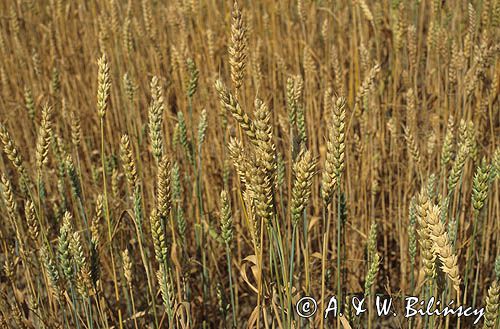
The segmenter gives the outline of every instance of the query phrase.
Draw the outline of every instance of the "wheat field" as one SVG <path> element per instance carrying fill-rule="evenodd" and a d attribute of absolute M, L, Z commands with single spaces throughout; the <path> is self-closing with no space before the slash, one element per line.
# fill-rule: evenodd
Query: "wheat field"
<path fill-rule="evenodd" d="M 445 1 L 433 0 L 237 0 L 89 0 L 1 0 L 0 9 L 0 328 L 75 328 L 80 329 L 173 328 L 499 328 L 500 291 L 500 0 Z M 423 301 L 440 300 L 440 304 L 482 310 L 481 316 L 441 316 L 437 313 L 405 317 L 405 300 L 409 295 Z M 380 297 L 393 298 L 396 312 L 381 317 L 376 306 Z M 359 315 L 351 301 L 363 299 L 366 311 Z M 332 300 L 343 315 L 330 313 Z M 302 304 L 305 298 L 314 298 L 316 303 Z"/>

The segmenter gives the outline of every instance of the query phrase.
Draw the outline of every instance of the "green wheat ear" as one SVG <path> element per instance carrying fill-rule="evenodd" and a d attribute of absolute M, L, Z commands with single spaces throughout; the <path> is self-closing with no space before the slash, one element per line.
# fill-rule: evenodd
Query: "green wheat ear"
<path fill-rule="evenodd" d="M 196 92 L 198 87 L 199 72 L 193 59 L 189 58 L 188 58 L 186 63 L 189 74 L 189 80 L 187 86 L 188 86 L 187 90 L 187 94 L 188 98 L 192 98 Z"/>
<path fill-rule="evenodd" d="M 151 81 L 150 85 L 151 93 L 151 101 L 149 106 L 149 110 L 148 114 L 149 118 L 149 134 L 151 142 L 153 152 L 152 152 L 157 161 L 160 161 L 163 151 L 163 144 L 162 127 L 164 107 L 164 99 L 161 85 L 159 81 L 158 77 L 154 76 Z"/>
<path fill-rule="evenodd" d="M 205 139 L 206 133 L 208 126 L 208 122 L 207 113 L 206 109 L 203 109 L 200 115 L 198 126 L 198 150 L 201 150 L 202 145 Z"/>
<path fill-rule="evenodd" d="M 492 178 L 496 178 L 500 180 L 500 147 L 497 147 L 494 153 L 492 161 L 492 165 L 493 169 Z"/>
<path fill-rule="evenodd" d="M 167 221 L 170 211 L 172 207 L 171 188 L 171 166 L 169 158 L 167 156 L 163 156 L 159 164 L 157 179 L 157 203 L 158 213 L 161 218 L 165 221 Z"/>
<path fill-rule="evenodd" d="M 179 141 L 185 152 L 187 156 L 190 163 L 194 165 L 194 160 L 193 149 L 192 144 L 188 137 L 186 121 L 185 122 L 184 114 L 180 111 L 178 112 L 177 113 L 177 117 L 179 128 Z"/>
<path fill-rule="evenodd" d="M 311 193 L 312 180 L 315 173 L 316 163 L 309 151 L 304 151 L 299 157 L 298 161 L 294 165 L 295 180 L 292 192 L 292 199 L 291 212 L 294 225 L 299 221 L 306 206 L 309 200 Z"/>
<path fill-rule="evenodd" d="M 374 255 L 377 251 L 377 225 L 374 221 L 371 226 L 368 239 L 368 245 L 367 247 L 369 256 L 370 255 Z"/>
<path fill-rule="evenodd" d="M 490 166 L 484 158 L 483 158 L 475 174 L 473 179 L 472 196 L 472 203 L 474 210 L 474 212 L 477 216 L 483 207 L 487 197 L 490 177 Z"/>
<path fill-rule="evenodd" d="M 153 209 L 150 216 L 150 222 L 156 260 L 157 260 L 159 264 L 166 264 L 168 257 L 168 251 L 166 237 L 164 229 L 162 224 L 161 219 L 158 214 L 156 209 Z"/>
<path fill-rule="evenodd" d="M 221 228 L 221 232 L 222 238 L 227 245 L 230 245 L 233 238 L 232 217 L 231 213 L 231 209 L 227 193 L 224 189 L 220 194 L 221 209 L 220 216 Z"/>
<path fill-rule="evenodd" d="M 24 92 L 25 106 L 29 116 L 32 121 L 35 119 L 35 104 L 32 90 L 30 87 L 26 86 L 24 90 Z"/>
<path fill-rule="evenodd" d="M 82 191 L 80 179 L 79 177 L 71 156 L 69 154 L 66 159 L 66 169 L 68 176 L 70 179 L 72 190 L 73 193 L 76 198 L 82 198 Z"/>
<path fill-rule="evenodd" d="M 44 245 L 40 251 L 40 254 L 43 264 L 48 276 L 50 287 L 53 291 L 55 295 L 59 297 L 62 292 L 60 288 L 60 278 L 58 269 L 53 259 L 49 254 L 49 252 Z"/>
<path fill-rule="evenodd" d="M 73 257 L 70 250 L 70 244 L 73 232 L 71 223 L 72 219 L 72 215 L 68 212 L 65 212 L 63 219 L 63 223 L 61 227 L 59 232 L 57 252 L 58 252 L 58 258 L 64 277 L 69 285 L 71 285 L 74 278 L 74 274 L 73 263 L 72 264 Z"/>
<path fill-rule="evenodd" d="M 488 291 L 486 299 L 485 316 L 483 328 L 487 329 L 494 328 L 496 323 L 498 322 L 498 316 L 500 309 L 500 285 L 497 279 L 492 284 Z"/>

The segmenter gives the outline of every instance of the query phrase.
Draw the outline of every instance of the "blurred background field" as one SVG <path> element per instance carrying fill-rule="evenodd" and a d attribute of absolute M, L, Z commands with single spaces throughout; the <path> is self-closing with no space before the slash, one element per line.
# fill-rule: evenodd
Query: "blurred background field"
<path fill-rule="evenodd" d="M 347 316 L 343 322 L 321 320 L 322 302 L 316 316 L 306 320 L 298 318 L 293 305 L 304 295 L 327 301 L 326 296 L 361 293 L 372 301 L 375 295 L 435 297 L 485 308 L 485 319 L 478 326 L 498 328 L 500 259 L 500 146 L 500 61 L 500 2 L 496 0 L 462 1 L 351 0 L 283 1 L 157 0 L 50 1 L 0 0 L 0 209 L 0 328 L 445 328 L 472 328 L 471 319 L 429 317 L 378 319 L 372 309 L 361 318 Z"/>

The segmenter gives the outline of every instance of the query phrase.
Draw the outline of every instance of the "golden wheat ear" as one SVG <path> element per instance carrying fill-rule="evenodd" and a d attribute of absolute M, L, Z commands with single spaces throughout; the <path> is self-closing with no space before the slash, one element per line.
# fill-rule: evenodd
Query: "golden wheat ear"
<path fill-rule="evenodd" d="M 229 48 L 229 60 L 231 71 L 231 77 L 235 90 L 238 91 L 241 87 L 243 82 L 247 59 L 247 47 L 246 30 L 244 23 L 242 12 L 239 6 L 238 1 L 234 1 L 232 13 L 231 34 L 231 42 Z"/>

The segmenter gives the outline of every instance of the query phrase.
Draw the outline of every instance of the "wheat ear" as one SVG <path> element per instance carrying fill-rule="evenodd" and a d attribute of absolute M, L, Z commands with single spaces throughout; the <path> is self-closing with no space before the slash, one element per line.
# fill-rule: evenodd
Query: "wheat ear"
<path fill-rule="evenodd" d="M 486 298 L 485 316 L 483 329 L 491 329 L 495 327 L 496 322 L 498 322 L 498 317 L 500 306 L 500 287 L 499 283 L 496 279 L 488 290 L 488 294 Z"/>
<path fill-rule="evenodd" d="M 430 207 L 426 221 L 430 232 L 433 243 L 433 250 L 442 263 L 441 268 L 447 275 L 452 282 L 454 288 L 459 295 L 460 289 L 460 278 L 458 266 L 458 259 L 454 252 L 444 225 L 440 219 L 440 207 L 435 205 Z"/>
<path fill-rule="evenodd" d="M 294 165 L 295 180 L 292 192 L 292 202 L 291 206 L 292 218 L 294 225 L 299 221 L 310 197 L 311 193 L 312 180 L 315 172 L 316 163 L 313 159 L 311 154 L 309 151 L 305 151 Z"/>
<path fill-rule="evenodd" d="M 216 80 L 215 87 L 218 93 L 220 101 L 221 106 L 230 112 L 253 143 L 256 139 L 255 134 L 255 127 L 253 123 L 246 113 L 244 112 L 236 98 L 229 91 L 226 87 L 220 80 Z"/>
<path fill-rule="evenodd" d="M 241 88 L 244 76 L 247 56 L 246 51 L 247 46 L 246 33 L 246 29 L 244 25 L 243 17 L 237 1 L 235 1 L 232 12 L 231 37 L 231 43 L 229 47 L 229 60 L 231 71 L 231 76 L 234 87 L 237 91 Z"/>
<path fill-rule="evenodd" d="M 164 101 L 163 94 L 160 83 L 158 77 L 154 76 L 151 81 L 150 85 L 151 93 L 151 102 L 149 106 L 149 110 L 148 114 L 149 118 L 149 135 L 151 142 L 152 148 L 152 152 L 157 162 L 161 161 L 161 158 L 163 151 L 162 125 L 164 108 Z"/>

